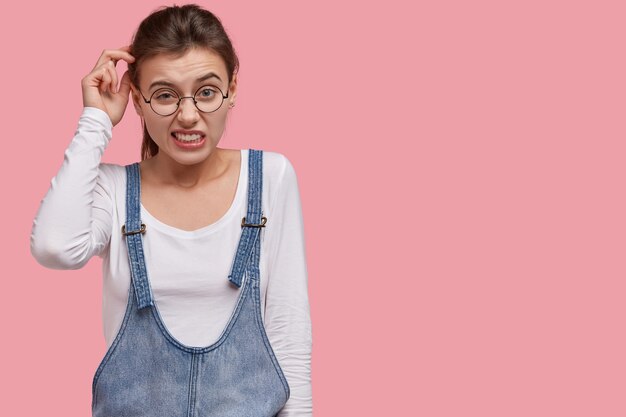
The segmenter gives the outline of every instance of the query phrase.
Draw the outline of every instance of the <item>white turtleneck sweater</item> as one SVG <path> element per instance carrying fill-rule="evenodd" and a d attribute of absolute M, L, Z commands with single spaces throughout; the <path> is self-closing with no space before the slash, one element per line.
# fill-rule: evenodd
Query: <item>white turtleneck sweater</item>
<path fill-rule="evenodd" d="M 34 221 L 31 236 L 31 252 L 41 265 L 55 269 L 79 269 L 95 254 L 103 259 L 103 324 L 106 343 L 110 347 L 119 329 L 126 309 L 130 280 L 127 249 L 120 231 L 126 217 L 126 175 L 124 166 L 101 163 L 101 158 L 112 136 L 112 124 L 107 114 L 99 109 L 87 107 L 83 110 L 75 136 L 66 151 L 64 160 L 40 206 Z M 194 231 L 186 231 L 164 224 L 141 207 L 141 218 L 148 231 L 143 237 L 146 262 L 155 301 L 166 327 L 177 340 L 188 346 L 208 346 L 218 339 L 230 318 L 240 291 L 230 284 L 227 278 L 241 233 L 241 219 L 247 214 L 248 150 L 241 150 L 241 167 L 235 198 L 227 212 L 215 223 Z M 267 335 L 290 387 L 290 397 L 279 417 L 312 415 L 310 364 L 312 343 L 302 214 L 296 175 L 290 162 L 282 154 L 265 151 L 264 155 L 262 209 L 268 220 L 262 235 L 260 270 L 261 309 Z"/>

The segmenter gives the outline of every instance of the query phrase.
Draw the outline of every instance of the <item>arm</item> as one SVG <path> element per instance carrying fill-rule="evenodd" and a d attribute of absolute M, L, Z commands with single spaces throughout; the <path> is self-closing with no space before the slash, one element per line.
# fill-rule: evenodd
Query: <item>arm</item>
<path fill-rule="evenodd" d="M 135 62 L 127 47 L 103 51 L 94 68 L 81 82 L 84 109 L 75 136 L 65 153 L 64 161 L 41 204 L 34 221 L 31 233 L 31 253 L 42 266 L 57 269 L 79 269 L 95 254 L 100 254 L 109 241 L 111 232 L 112 198 L 111 191 L 101 177 L 99 169 L 102 155 L 111 138 L 111 128 L 120 121 L 129 100 L 130 88 L 130 78 L 127 70 L 119 83 L 115 67 L 118 61 Z"/>
<path fill-rule="evenodd" d="M 285 406 L 278 415 L 279 417 L 312 416 L 312 396 L 310 370 L 312 338 L 307 282 L 307 274 L 303 223 L 300 198 L 296 175 L 290 162 L 284 157 L 284 168 L 272 207 L 272 225 L 267 231 L 269 258 L 268 265 L 269 275 L 265 309 L 265 325 L 269 340 L 290 386 L 290 397 Z"/>
<path fill-rule="evenodd" d="M 86 107 L 81 116 L 75 136 L 65 152 L 64 160 L 56 176 L 52 179 L 50 187 L 42 201 L 33 223 L 31 234 L 31 253 L 40 264 L 46 267 L 56 269 L 78 269 L 85 265 L 92 255 L 101 253 L 108 243 L 111 233 L 111 218 L 113 201 L 109 184 L 101 178 L 99 167 L 102 155 L 111 138 L 111 121 L 106 113 L 96 108 Z"/>

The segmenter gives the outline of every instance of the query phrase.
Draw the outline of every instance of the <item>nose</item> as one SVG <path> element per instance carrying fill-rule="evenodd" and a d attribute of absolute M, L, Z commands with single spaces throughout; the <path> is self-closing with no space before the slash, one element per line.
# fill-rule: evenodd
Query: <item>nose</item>
<path fill-rule="evenodd" d="M 194 102 L 194 97 L 182 97 L 179 106 L 177 117 L 181 124 L 188 125 L 192 125 L 196 123 L 199 119 L 199 112 Z"/>

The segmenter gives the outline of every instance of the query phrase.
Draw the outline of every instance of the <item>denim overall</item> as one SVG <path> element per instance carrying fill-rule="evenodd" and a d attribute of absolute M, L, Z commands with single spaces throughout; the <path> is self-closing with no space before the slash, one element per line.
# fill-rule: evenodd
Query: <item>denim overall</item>
<path fill-rule="evenodd" d="M 143 252 L 141 235 L 147 230 L 140 220 L 140 172 L 138 163 L 126 166 L 127 178 L 126 222 L 122 230 L 128 249 L 132 283 L 130 287 L 126 311 L 120 330 L 97 370 L 93 382 L 92 412 L 94 417 L 269 417 L 276 415 L 289 398 L 289 386 L 270 345 L 262 322 L 259 285 L 260 277 L 259 265 L 261 241 L 260 237 L 261 229 L 266 221 L 261 212 L 262 176 L 263 151 L 249 150 L 248 213 L 242 221 L 242 232 L 228 279 L 241 290 L 235 307 L 226 327 L 217 341 L 208 347 L 189 347 L 178 342 L 167 330 L 154 303 Z"/>

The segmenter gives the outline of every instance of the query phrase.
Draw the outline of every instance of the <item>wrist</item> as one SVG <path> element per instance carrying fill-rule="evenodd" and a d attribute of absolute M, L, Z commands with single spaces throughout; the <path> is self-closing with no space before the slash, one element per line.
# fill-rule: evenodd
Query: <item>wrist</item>
<path fill-rule="evenodd" d="M 107 112 L 97 107 L 91 106 L 84 106 L 81 118 L 84 118 L 92 120 L 96 122 L 106 129 L 111 131 L 113 124 Z"/>

